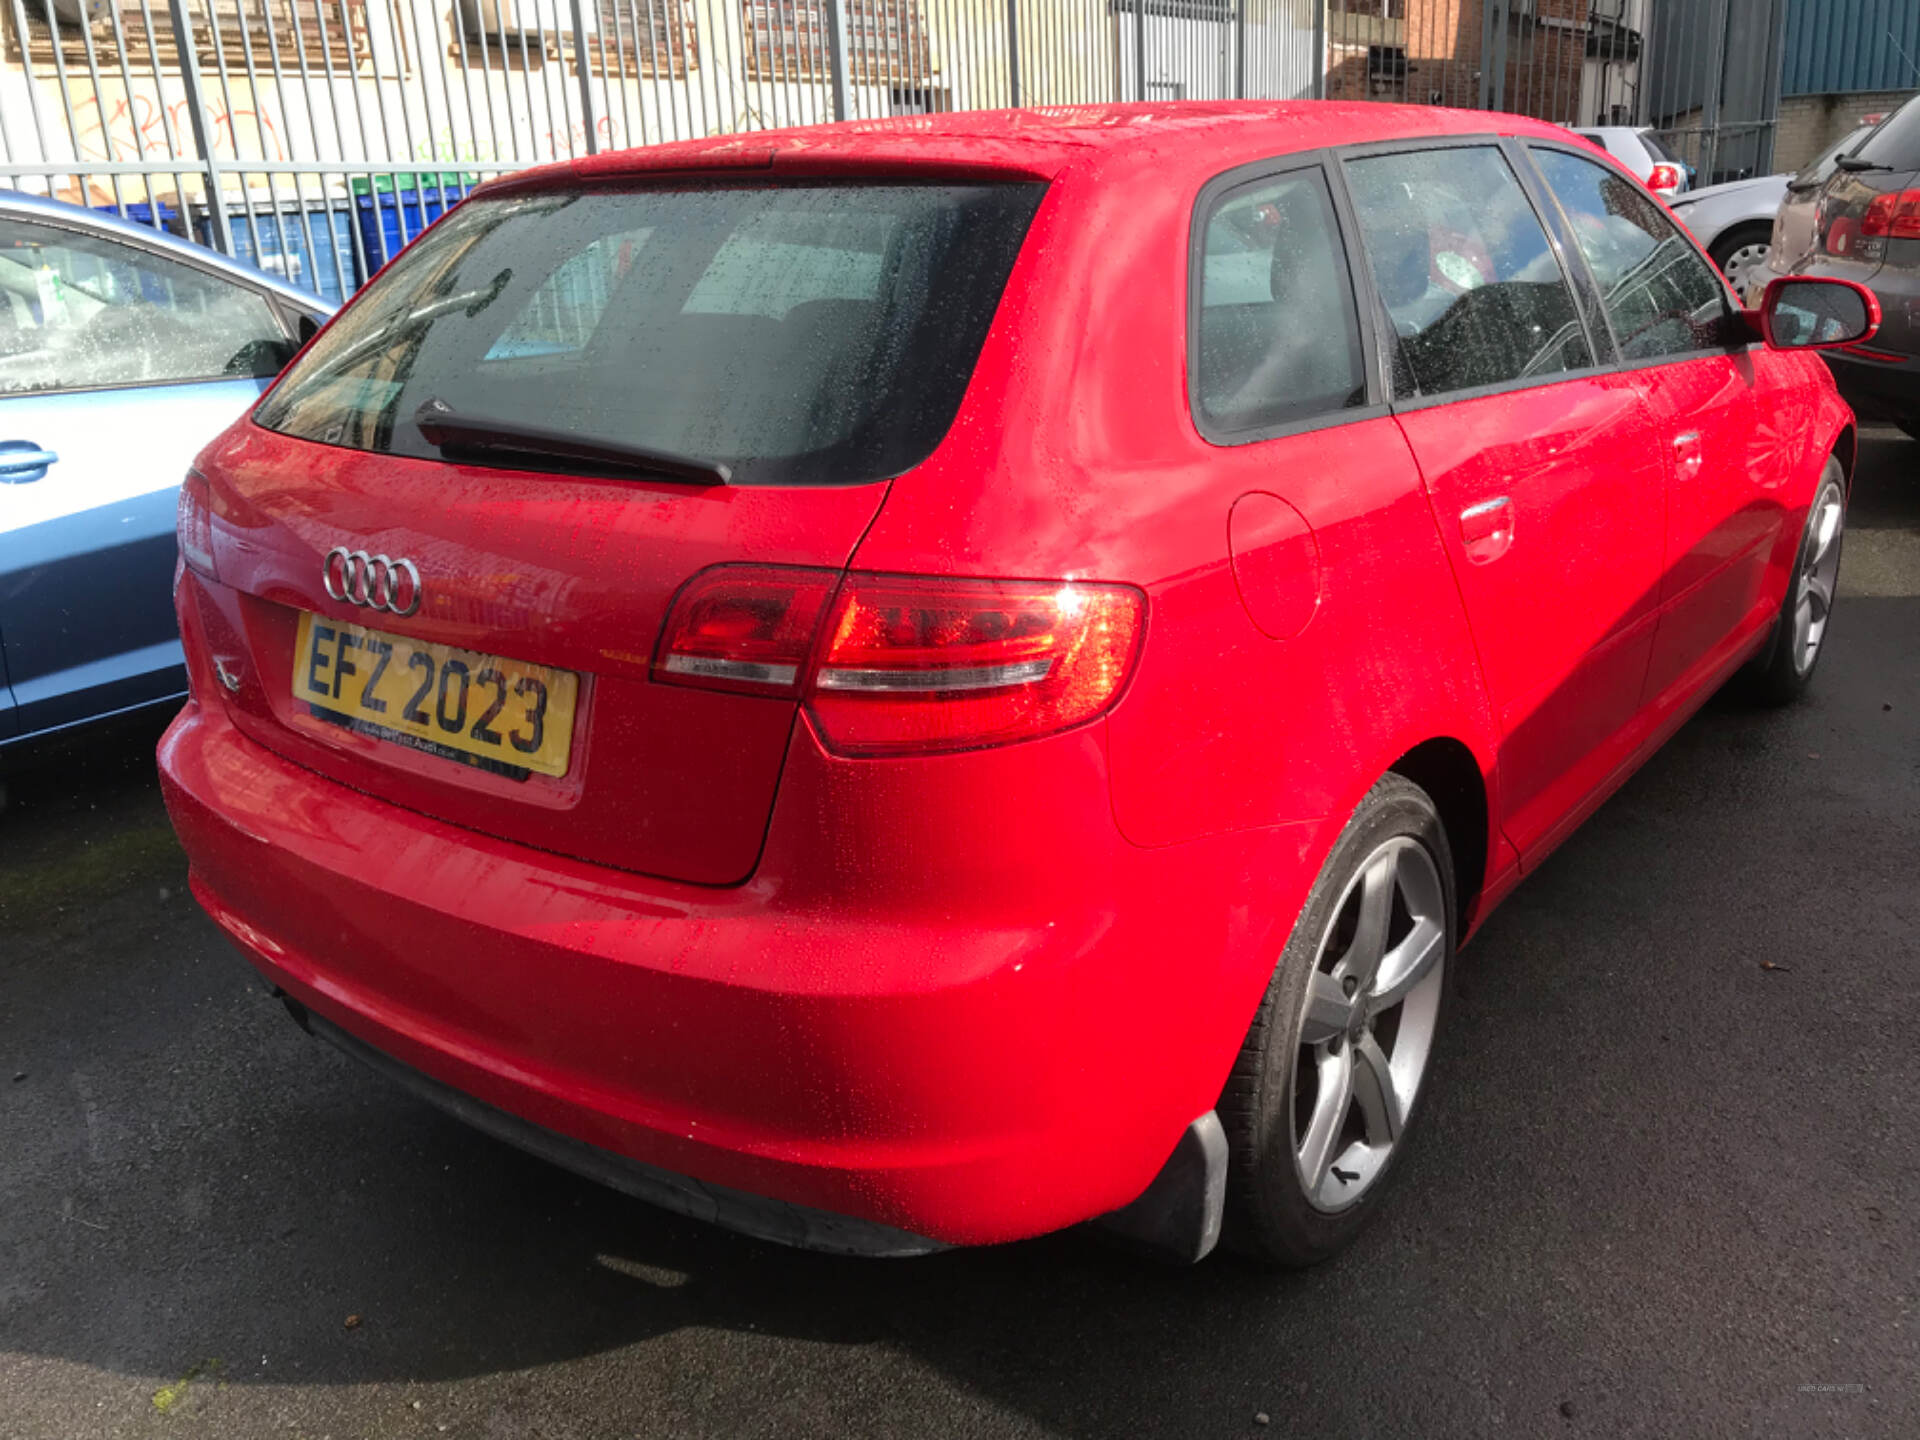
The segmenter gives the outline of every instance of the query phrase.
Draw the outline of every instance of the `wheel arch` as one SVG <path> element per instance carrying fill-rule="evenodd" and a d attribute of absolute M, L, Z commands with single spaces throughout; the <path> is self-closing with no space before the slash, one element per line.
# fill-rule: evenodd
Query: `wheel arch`
<path fill-rule="evenodd" d="M 1438 809 L 1451 851 L 1458 931 L 1463 936 L 1469 928 L 1484 886 L 1491 847 L 1491 809 L 1487 783 L 1480 762 L 1467 744 L 1448 735 L 1425 740 L 1400 755 L 1387 769 L 1423 788 Z"/>
<path fill-rule="evenodd" d="M 1771 234 L 1772 220 L 1750 217 L 1735 220 L 1718 231 L 1706 247 L 1716 266 L 1723 265 L 1721 253 L 1738 247 L 1732 243 L 1744 236 L 1758 235 L 1764 237 Z"/>
<path fill-rule="evenodd" d="M 1835 435 L 1828 452 L 1840 462 L 1843 472 L 1844 488 L 1850 493 L 1857 455 L 1857 435 L 1855 422 L 1847 421 Z"/>

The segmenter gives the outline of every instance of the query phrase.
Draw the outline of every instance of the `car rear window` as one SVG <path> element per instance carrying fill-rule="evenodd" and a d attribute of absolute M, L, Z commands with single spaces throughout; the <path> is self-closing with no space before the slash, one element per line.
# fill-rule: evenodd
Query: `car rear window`
<path fill-rule="evenodd" d="M 1684 169 L 1685 163 L 1675 151 L 1655 132 L 1650 129 L 1639 132 L 1641 141 L 1656 161 L 1671 164 Z"/>
<path fill-rule="evenodd" d="M 1862 159 L 1898 172 L 1920 169 L 1920 98 L 1909 101 L 1881 123 L 1853 154 Z"/>
<path fill-rule="evenodd" d="M 1840 155 L 1853 153 L 1873 131 L 1874 126 L 1862 126 L 1851 132 L 1819 154 L 1794 176 L 1793 183 L 1794 188 L 1806 188 L 1811 185 L 1824 182 L 1834 170 L 1834 163 Z"/>
<path fill-rule="evenodd" d="M 427 458 L 440 456 L 412 418 L 429 402 L 475 420 L 527 426 L 726 464 L 736 484 L 847 484 L 896 474 L 927 457 L 950 425 L 1044 186 L 1039 184 L 838 184 L 639 189 L 475 198 L 432 227 L 305 353 L 255 413 L 257 424 L 323 444 Z"/>

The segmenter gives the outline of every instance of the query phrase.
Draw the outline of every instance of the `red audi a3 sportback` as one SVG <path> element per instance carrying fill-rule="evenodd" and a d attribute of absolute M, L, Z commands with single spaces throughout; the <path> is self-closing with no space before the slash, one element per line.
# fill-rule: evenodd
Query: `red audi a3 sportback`
<path fill-rule="evenodd" d="M 399 257 L 201 457 L 183 492 L 178 606 L 195 689 L 159 754 L 197 897 L 306 1025 L 477 1125 L 657 1203 L 775 1239 L 863 1254 L 1007 1241 L 1088 1220 L 1195 1259 L 1221 1234 L 1255 1257 L 1309 1263 L 1346 1244 L 1374 1208 L 1421 1103 L 1455 951 L 1496 902 L 1736 669 L 1777 700 L 1808 682 L 1833 599 L 1854 427 L 1812 349 L 1871 335 L 1872 298 L 1844 281 L 1776 281 L 1761 312 L 1741 312 L 1704 254 L 1631 176 L 1566 131 L 1511 116 L 1366 105 L 1243 103 L 956 115 L 699 141 L 551 166 L 485 186 Z"/>

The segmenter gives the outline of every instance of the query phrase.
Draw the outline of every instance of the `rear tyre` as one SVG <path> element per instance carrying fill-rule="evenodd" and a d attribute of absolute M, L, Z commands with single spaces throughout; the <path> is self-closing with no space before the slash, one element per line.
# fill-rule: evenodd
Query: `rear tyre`
<path fill-rule="evenodd" d="M 1790 583 L 1767 641 L 1750 665 L 1747 676 L 1750 691 L 1761 703 L 1778 705 L 1793 701 L 1807 689 L 1822 652 L 1836 594 L 1845 519 L 1844 477 L 1838 460 L 1830 457 L 1807 515 Z"/>
<path fill-rule="evenodd" d="M 1275 1265 L 1306 1266 L 1327 1259 L 1348 1245 L 1372 1217 L 1416 1115 L 1444 1008 L 1446 978 L 1457 935 L 1450 849 L 1438 813 L 1426 792 L 1399 775 L 1388 775 L 1371 790 L 1347 824 L 1306 901 L 1217 1107 L 1230 1145 L 1225 1240 L 1243 1255 Z"/>
<path fill-rule="evenodd" d="M 1753 268 L 1765 262 L 1769 251 L 1772 227 L 1770 222 L 1754 222 L 1736 226 L 1717 238 L 1709 250 L 1709 256 L 1726 277 L 1737 295 L 1745 300 L 1745 281 Z"/>

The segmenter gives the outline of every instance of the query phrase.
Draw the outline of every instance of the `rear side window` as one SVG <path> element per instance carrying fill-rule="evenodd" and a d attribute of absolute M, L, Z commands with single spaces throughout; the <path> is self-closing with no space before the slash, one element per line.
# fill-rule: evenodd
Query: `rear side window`
<path fill-rule="evenodd" d="M 1323 174 L 1317 168 L 1253 182 L 1224 193 L 1204 216 L 1194 360 L 1194 401 L 1206 431 L 1231 433 L 1264 430 L 1365 403 L 1364 363 L 1350 275 Z"/>
<path fill-rule="evenodd" d="M 1394 362 L 1396 391 L 1429 396 L 1583 368 L 1594 363 L 1570 288 L 1529 201 L 1504 157 L 1492 146 L 1424 150 L 1350 160 L 1346 166 L 1354 206 L 1380 297 L 1397 338 Z"/>
<path fill-rule="evenodd" d="M 326 444 L 435 459 L 439 454 L 413 421 L 428 400 L 469 419 L 563 431 L 581 438 L 726 463 L 738 484 L 844 484 L 894 475 L 927 457 L 951 423 L 1043 189 L 1042 185 L 765 184 L 476 198 L 427 231 L 306 353 L 255 413 L 260 425 Z"/>
<path fill-rule="evenodd" d="M 1599 288 L 1623 360 L 1647 360 L 1725 347 L 1730 330 L 1723 282 L 1652 197 L 1614 171 L 1567 152 L 1542 149 L 1531 152 L 1562 209 Z"/>
<path fill-rule="evenodd" d="M 272 376 L 284 362 L 290 347 L 268 301 L 259 292 L 141 248 L 90 233 L 10 219 L 0 220 L 0 394 Z"/>

